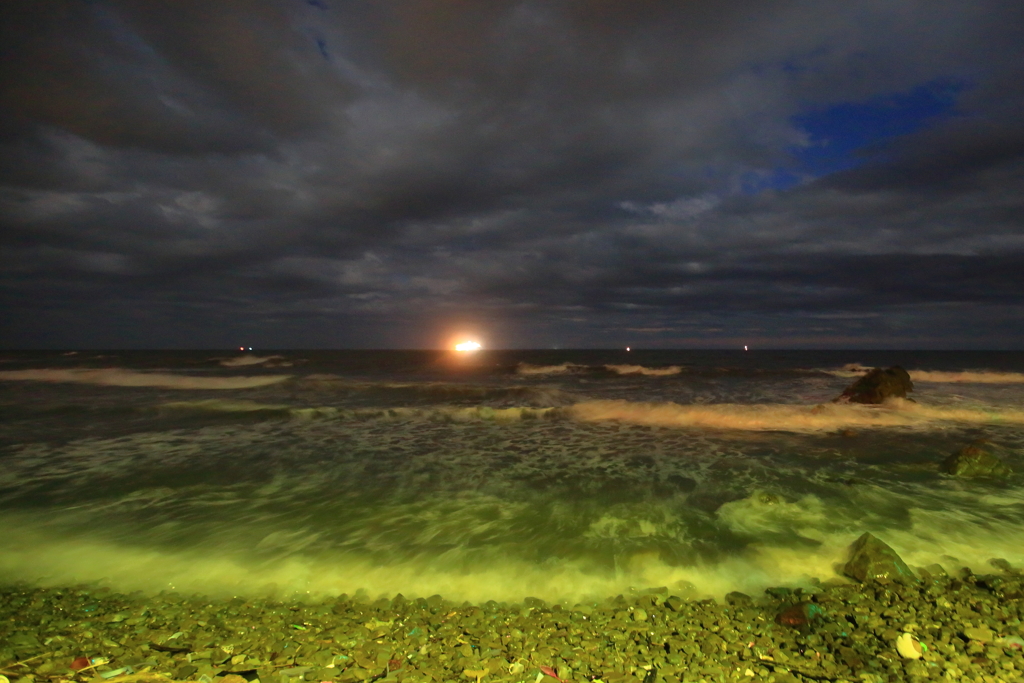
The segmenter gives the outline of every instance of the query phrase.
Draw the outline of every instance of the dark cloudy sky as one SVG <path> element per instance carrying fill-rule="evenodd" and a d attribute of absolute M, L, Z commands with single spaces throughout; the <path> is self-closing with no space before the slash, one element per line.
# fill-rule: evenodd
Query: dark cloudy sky
<path fill-rule="evenodd" d="M 0 347 L 438 347 L 457 333 L 476 333 L 491 347 L 723 347 L 1024 348 L 1024 4 L 1017 0 L 744 1 L 252 0 L 185 1 L 37 0 L 2 3 L 0 98 Z"/>

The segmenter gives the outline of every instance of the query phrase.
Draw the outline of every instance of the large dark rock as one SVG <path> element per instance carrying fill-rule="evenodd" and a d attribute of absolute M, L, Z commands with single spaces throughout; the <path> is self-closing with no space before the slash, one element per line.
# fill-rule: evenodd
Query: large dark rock
<path fill-rule="evenodd" d="M 977 477 L 1006 477 L 1012 470 L 997 456 L 998 448 L 986 440 L 978 440 L 950 455 L 943 463 L 941 467 L 942 471 L 958 477 L 970 478 Z"/>
<path fill-rule="evenodd" d="M 892 397 L 906 398 L 908 392 L 913 391 L 913 385 L 908 372 L 899 366 L 893 366 L 887 369 L 875 368 L 849 386 L 834 401 L 846 401 L 865 404 L 879 404 Z"/>
<path fill-rule="evenodd" d="M 910 569 L 894 550 L 881 540 L 869 533 L 864 533 L 851 547 L 851 555 L 843 570 L 844 574 L 861 582 L 871 579 L 886 579 L 900 581 L 912 581 L 916 578 Z"/>

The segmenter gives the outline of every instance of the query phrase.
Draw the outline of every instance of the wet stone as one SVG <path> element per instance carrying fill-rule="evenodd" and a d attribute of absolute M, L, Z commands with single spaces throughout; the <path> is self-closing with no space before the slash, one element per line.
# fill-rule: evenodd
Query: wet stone
<path fill-rule="evenodd" d="M 906 398 L 908 392 L 912 392 L 914 388 L 909 373 L 900 366 L 893 366 L 885 369 L 874 368 L 845 389 L 841 395 L 835 401 L 844 400 L 857 403 L 868 404 L 880 404 L 891 398 Z"/>
<path fill-rule="evenodd" d="M 737 606 L 742 606 L 751 604 L 754 600 L 750 596 L 741 592 L 736 591 L 728 593 L 725 597 L 726 604 Z"/>
<path fill-rule="evenodd" d="M 851 547 L 851 555 L 843 570 L 846 575 L 862 582 L 872 579 L 884 579 L 905 581 L 914 580 L 914 575 L 906 564 L 892 548 L 876 537 L 869 533 L 864 533 Z"/>
<path fill-rule="evenodd" d="M 198 671 L 198 667 L 191 664 L 187 664 L 178 668 L 175 672 L 175 677 L 179 680 L 185 680 L 190 678 Z"/>
<path fill-rule="evenodd" d="M 998 456 L 998 448 L 993 444 L 985 440 L 978 440 L 952 454 L 942 463 L 941 470 L 956 477 L 969 478 L 981 477 L 1004 478 L 1012 472 Z"/>

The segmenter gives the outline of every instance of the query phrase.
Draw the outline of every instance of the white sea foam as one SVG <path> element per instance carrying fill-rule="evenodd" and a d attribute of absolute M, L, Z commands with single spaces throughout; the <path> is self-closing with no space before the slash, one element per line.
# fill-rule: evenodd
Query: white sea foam
<path fill-rule="evenodd" d="M 809 584 L 809 570 L 820 569 L 831 577 L 830 557 L 808 564 L 805 557 L 782 563 L 778 555 L 758 552 L 727 558 L 718 563 L 680 567 L 667 564 L 655 550 L 622 553 L 613 572 L 593 572 L 575 560 L 554 557 L 539 563 L 485 550 L 454 549 L 440 556 L 380 563 L 350 552 L 315 553 L 308 550 L 317 538 L 312 530 L 270 531 L 261 542 L 262 550 L 285 551 L 276 560 L 220 547 L 171 550 L 124 543 L 82 533 L 63 535 L 34 517 L 9 513 L 0 515 L 0 523 L 13 531 L 5 536 L 5 552 L 0 558 L 0 579 L 62 586 L 97 581 L 124 592 L 170 590 L 211 595 L 269 595 L 295 597 L 321 597 L 364 591 L 372 596 L 402 594 L 411 598 L 439 593 L 452 601 L 468 600 L 480 603 L 489 600 L 519 601 L 528 595 L 565 603 L 604 599 L 643 586 L 668 586 L 676 593 L 689 592 L 691 597 L 719 596 L 736 589 L 756 593 L 769 584 Z M 778 568 L 797 569 L 793 574 L 782 573 Z"/>
<path fill-rule="evenodd" d="M 156 387 L 174 389 L 212 389 L 217 390 L 240 389 L 265 386 L 278 383 L 289 379 L 290 375 L 232 377 L 202 377 L 164 373 L 141 372 L 119 368 L 108 368 L 92 369 L 80 368 L 78 369 L 35 369 L 0 371 L 0 381 L 36 381 L 56 383 L 81 383 L 108 386 L 131 387 Z"/>
<path fill-rule="evenodd" d="M 319 597 L 364 591 L 373 596 L 402 594 L 408 597 L 426 596 L 439 593 L 454 601 L 521 600 L 526 596 L 574 600 L 608 596 L 628 590 L 630 583 L 619 579 L 594 577 L 570 565 L 544 567 L 507 558 L 475 571 L 446 569 L 421 562 L 401 562 L 383 566 L 375 562 L 342 555 L 315 557 L 292 556 L 276 562 L 259 562 L 255 558 L 221 552 L 171 551 L 134 547 L 81 536 L 61 538 L 38 529 L 27 529 L 21 524 L 6 540 L 7 550 L 0 558 L 0 578 L 60 585 L 99 581 L 121 591 L 146 591 L 173 590 L 216 595 L 276 595 L 292 597 Z M 644 568 L 651 578 L 664 579 L 649 560 Z M 69 554 L 77 559 L 73 564 L 66 561 Z"/>
<path fill-rule="evenodd" d="M 617 400 L 588 401 L 575 404 L 568 409 L 569 414 L 578 419 L 588 421 L 616 421 L 654 426 L 707 428 L 714 429 L 758 431 L 820 432 L 848 428 L 881 428 L 906 427 L 930 429 L 940 427 L 945 423 L 990 424 L 1005 423 L 1024 424 L 1024 409 L 1000 408 L 930 406 L 899 399 L 893 399 L 879 406 L 829 403 L 813 406 L 774 404 L 721 404 L 681 405 L 674 403 L 646 403 Z"/>
<path fill-rule="evenodd" d="M 989 384 L 1017 384 L 1024 383 L 1024 373 L 1006 372 L 984 370 L 940 371 L 913 369 L 908 371 L 912 381 L 927 383 L 966 383 Z M 849 378 L 861 377 L 872 369 L 854 362 L 846 365 L 839 369 L 828 369 L 821 371 L 838 377 Z"/>
<path fill-rule="evenodd" d="M 709 561 L 679 567 L 651 548 L 616 553 L 612 571 L 596 572 L 581 561 L 554 555 L 538 562 L 518 558 L 500 547 L 453 547 L 442 553 L 386 561 L 336 549 L 323 550 L 319 531 L 306 527 L 269 529 L 249 551 L 229 546 L 170 549 L 80 532 L 68 534 L 57 531 L 63 524 L 51 514 L 2 512 L 0 522 L 6 530 L 4 555 L 0 555 L 0 580 L 62 585 L 99 581 L 120 591 L 168 589 L 214 595 L 321 597 L 364 591 L 371 596 L 402 594 L 410 598 L 438 593 L 454 601 L 520 600 L 529 595 L 564 604 L 601 599 L 637 588 L 666 585 L 672 592 L 696 597 L 719 596 L 735 589 L 755 595 L 769 585 L 812 586 L 814 579 L 832 579 L 848 556 L 848 545 L 866 530 L 890 544 L 913 567 L 939 562 L 951 570 L 965 565 L 977 572 L 989 571 L 988 560 L 1000 556 L 1016 567 L 1024 564 L 1024 527 L 1012 519 L 1001 521 L 957 508 L 959 502 L 968 505 L 970 494 L 950 492 L 950 507 L 942 509 L 911 508 L 908 521 L 896 526 L 872 513 L 902 494 L 864 486 L 864 517 L 854 519 L 841 515 L 811 494 L 795 501 L 776 500 L 757 494 L 722 506 L 716 516 L 722 524 L 753 543 Z M 592 524 L 585 537 L 628 542 L 678 534 L 678 526 L 670 511 L 639 519 L 610 510 Z M 407 521 L 420 523 L 422 532 L 416 543 L 430 541 L 438 526 L 458 522 L 430 514 Z M 1008 510 L 1024 501 L 1011 500 Z M 955 567 L 944 556 L 957 557 Z"/>
<path fill-rule="evenodd" d="M 680 366 L 673 366 L 654 368 L 638 365 L 620 365 L 608 364 L 604 368 L 621 375 L 669 376 L 678 374 L 682 371 Z"/>
<path fill-rule="evenodd" d="M 485 420 L 499 422 L 510 422 L 542 418 L 560 409 L 551 407 L 519 407 L 493 408 L 489 406 L 454 407 L 442 406 L 423 408 L 401 406 L 388 408 L 362 408 L 348 409 L 331 406 L 300 407 L 283 404 L 266 404 L 245 400 L 206 399 L 193 401 L 175 401 L 161 404 L 160 409 L 173 412 L 183 412 L 223 414 L 248 414 L 263 413 L 301 419 L 326 419 L 445 420 L 459 422 Z"/>
<path fill-rule="evenodd" d="M 540 375 L 563 374 L 571 372 L 584 366 L 567 362 L 561 364 L 544 366 L 521 363 L 517 366 L 516 370 L 517 374 L 526 375 Z"/>
<path fill-rule="evenodd" d="M 859 377 L 870 371 L 873 367 L 864 366 L 859 363 L 849 363 L 838 369 L 824 369 L 820 371 L 838 377 L 848 378 Z"/>
<path fill-rule="evenodd" d="M 908 372 L 914 382 L 937 383 L 968 383 L 991 384 L 1015 384 L 1024 383 L 1024 373 L 1000 372 L 980 370 L 955 372 L 912 370 Z"/>
<path fill-rule="evenodd" d="M 932 406 L 894 398 L 881 405 L 864 405 L 848 403 L 828 403 L 816 405 L 766 404 L 706 404 L 646 403 L 621 400 L 599 400 L 579 402 L 563 408 L 518 406 L 499 408 L 483 405 L 464 407 L 451 406 L 370 408 L 343 409 L 331 406 L 303 407 L 242 401 L 208 400 L 167 402 L 161 408 L 172 411 L 206 413 L 272 414 L 305 419 L 373 419 L 474 421 L 517 422 L 523 420 L 558 417 L 567 417 L 586 422 L 613 421 L 651 426 L 746 431 L 781 431 L 803 433 L 816 433 L 856 428 L 909 428 L 925 430 L 938 429 L 954 424 L 1024 424 L 1024 409 L 977 406 Z"/>

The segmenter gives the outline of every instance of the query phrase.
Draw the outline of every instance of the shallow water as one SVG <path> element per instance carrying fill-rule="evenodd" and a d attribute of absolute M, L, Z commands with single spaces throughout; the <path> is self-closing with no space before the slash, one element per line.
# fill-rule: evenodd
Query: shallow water
<path fill-rule="evenodd" d="M 990 557 L 1024 562 L 1024 354 L 868 352 L 545 352 L 486 352 L 464 357 L 432 352 L 365 352 L 0 354 L 0 526 L 5 532 L 0 578 L 58 583 L 100 580 L 120 590 L 169 588 L 215 594 L 441 594 L 455 600 L 584 599 L 661 585 L 694 597 L 829 578 L 851 540 L 869 530 L 893 545 L 911 565 L 985 566 Z M 829 403 L 868 365 L 907 366 L 916 382 L 914 401 L 867 407 Z M 1014 474 L 1003 482 L 958 480 L 939 473 L 938 466 L 952 451 L 984 436 L 1002 447 Z"/>

